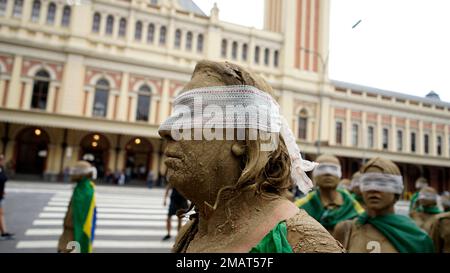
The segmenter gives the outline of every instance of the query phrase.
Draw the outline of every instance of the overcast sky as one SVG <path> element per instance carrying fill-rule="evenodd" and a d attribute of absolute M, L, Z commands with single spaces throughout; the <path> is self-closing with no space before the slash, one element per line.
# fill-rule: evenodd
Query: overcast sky
<path fill-rule="evenodd" d="M 423 97 L 432 90 L 439 94 L 442 100 L 450 102 L 450 14 L 450 0 L 331 0 L 331 20 L 329 72 L 330 78 Z M 219 19 L 239 24 L 259 28 L 263 28 L 264 6 L 264 0 L 193 0 L 208 16 L 214 2 L 217 2 L 220 10 Z M 358 20 L 362 20 L 360 24 L 353 29 L 352 27 Z"/>

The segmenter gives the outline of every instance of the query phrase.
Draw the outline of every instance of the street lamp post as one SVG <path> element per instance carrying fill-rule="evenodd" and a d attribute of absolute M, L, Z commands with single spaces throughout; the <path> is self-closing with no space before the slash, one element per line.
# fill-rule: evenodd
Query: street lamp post
<path fill-rule="evenodd" d="M 322 68 L 321 75 L 319 90 L 319 94 L 320 108 L 322 112 L 323 102 L 323 97 L 325 82 L 325 76 L 327 72 L 329 57 L 329 53 L 327 53 L 327 55 L 325 59 L 323 58 L 322 54 L 316 51 L 308 49 L 309 48 L 300 47 L 301 50 L 307 53 L 312 54 L 315 56 L 317 56 L 321 63 Z M 322 117 L 320 116 L 318 117 L 319 121 L 318 133 L 317 150 L 317 155 L 320 156 L 321 150 L 321 137 Z"/>

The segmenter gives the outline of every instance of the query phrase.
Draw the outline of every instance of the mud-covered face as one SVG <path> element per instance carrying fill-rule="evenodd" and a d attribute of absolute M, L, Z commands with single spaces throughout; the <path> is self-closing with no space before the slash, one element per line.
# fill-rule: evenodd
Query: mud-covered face
<path fill-rule="evenodd" d="M 234 141 L 220 140 L 186 140 L 174 141 L 171 137 L 169 131 L 160 131 L 160 135 L 167 140 L 167 145 L 165 151 L 165 163 L 167 167 L 167 181 L 187 198 L 194 201 L 201 201 L 214 202 L 218 190 L 228 184 L 230 185 L 237 181 L 240 175 L 239 159 L 232 154 L 232 148 Z"/>
<path fill-rule="evenodd" d="M 337 177 L 330 174 L 323 174 L 325 175 L 320 175 L 315 177 L 314 179 L 316 183 L 317 186 L 321 188 L 327 188 L 325 189 L 336 188 L 339 184 L 340 180 L 341 179 Z"/>
<path fill-rule="evenodd" d="M 396 200 L 395 199 L 395 195 L 396 194 L 392 193 L 377 191 L 368 191 L 366 192 L 362 192 L 362 195 L 365 203 L 368 209 L 375 210 L 377 211 L 386 209 L 394 205 Z"/>
<path fill-rule="evenodd" d="M 420 203 L 418 204 L 426 207 L 435 206 L 436 206 L 437 203 L 436 200 L 422 199 L 418 201 Z"/>

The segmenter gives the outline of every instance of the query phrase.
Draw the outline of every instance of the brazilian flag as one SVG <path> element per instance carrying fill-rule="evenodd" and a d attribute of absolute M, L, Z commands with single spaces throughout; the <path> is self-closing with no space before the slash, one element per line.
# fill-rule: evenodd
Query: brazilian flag
<path fill-rule="evenodd" d="M 96 225 L 96 213 L 95 186 L 93 182 L 87 178 L 83 177 L 81 181 L 79 181 L 74 189 L 71 202 L 74 231 L 74 240 L 78 242 L 81 248 L 80 253 L 92 253 L 92 243 L 93 243 Z"/>

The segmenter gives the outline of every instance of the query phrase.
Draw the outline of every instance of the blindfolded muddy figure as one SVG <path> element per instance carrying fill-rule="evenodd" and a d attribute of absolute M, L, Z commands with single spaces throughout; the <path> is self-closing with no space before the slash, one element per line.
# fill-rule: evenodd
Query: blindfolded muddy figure
<path fill-rule="evenodd" d="M 417 205 L 415 209 L 411 211 L 410 216 L 416 223 L 420 227 L 426 231 L 430 232 L 431 225 L 433 221 L 434 216 L 442 212 L 437 205 L 438 196 L 437 191 L 433 188 L 428 186 L 424 186 L 419 192 L 417 199 Z"/>
<path fill-rule="evenodd" d="M 300 178 L 293 167 L 297 162 L 292 148 L 282 135 L 285 128 L 277 128 L 277 110 L 270 107 L 273 103 L 271 87 L 261 78 L 239 66 L 229 63 L 203 61 L 197 64 L 191 80 L 186 86 L 175 102 L 174 114 L 160 126 L 159 134 L 168 141 L 165 149 L 168 182 L 184 196 L 191 201 L 196 213 L 190 216 L 191 220 L 181 229 L 172 252 L 343 252 L 342 247 L 319 223 L 286 199 L 287 192 L 293 185 L 293 177 Z M 219 123 L 200 138 L 194 136 L 200 127 L 206 128 L 205 119 L 214 117 L 229 104 L 235 105 L 241 103 L 245 106 L 256 104 L 266 109 L 274 124 L 265 127 L 261 121 L 264 114 L 257 114 L 258 119 L 251 119 L 251 112 L 239 117 L 240 111 L 230 119 L 224 117 L 225 123 L 221 127 Z M 200 104 L 200 120 L 195 118 L 190 125 L 184 120 L 180 122 L 184 138 L 180 138 L 180 130 L 170 130 L 177 127 L 176 117 L 189 117 L 196 112 L 195 102 L 200 96 L 203 100 Z M 233 137 L 225 136 L 225 131 L 233 133 Z M 185 106 L 177 110 L 177 104 Z M 208 109 L 216 109 L 213 115 Z"/>
<path fill-rule="evenodd" d="M 296 205 L 300 208 L 306 210 L 309 214 L 323 225 L 328 231 L 332 232 L 336 224 L 342 221 L 354 218 L 365 211 L 360 204 L 352 197 L 348 191 L 337 187 L 339 183 L 342 175 L 340 162 L 335 156 L 329 155 L 323 155 L 317 158 L 318 165 L 314 171 L 313 175 L 318 189 L 310 193 L 301 199 L 297 200 Z"/>
<path fill-rule="evenodd" d="M 388 160 L 380 158 L 371 159 L 361 170 L 360 185 L 363 198 L 367 208 L 366 212 L 355 219 L 342 222 L 337 225 L 333 234 L 344 246 L 350 253 L 412 253 L 433 252 L 433 244 L 429 236 L 422 230 L 408 217 L 394 213 L 394 205 L 399 198 L 403 191 L 403 179 L 397 166 L 392 162 Z"/>
<path fill-rule="evenodd" d="M 450 253 L 450 196 L 447 191 L 445 194 L 441 195 L 441 202 L 445 212 L 440 214 L 436 215 L 433 220 L 430 229 L 430 235 L 433 240 L 437 252 L 444 253 Z"/>

